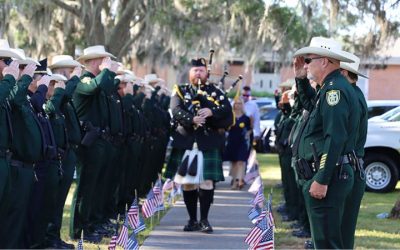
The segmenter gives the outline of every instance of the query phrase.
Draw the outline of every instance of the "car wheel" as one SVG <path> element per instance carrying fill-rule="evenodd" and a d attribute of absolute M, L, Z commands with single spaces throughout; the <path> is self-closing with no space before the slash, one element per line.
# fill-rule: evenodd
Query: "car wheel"
<path fill-rule="evenodd" d="M 392 159 L 384 155 L 371 153 L 366 155 L 364 161 L 364 165 L 366 177 L 366 190 L 374 192 L 390 192 L 394 190 L 399 178 L 398 170 Z"/>

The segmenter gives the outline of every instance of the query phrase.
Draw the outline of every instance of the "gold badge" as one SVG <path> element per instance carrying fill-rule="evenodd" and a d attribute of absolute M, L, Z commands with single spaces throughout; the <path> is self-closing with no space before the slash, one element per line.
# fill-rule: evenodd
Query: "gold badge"
<path fill-rule="evenodd" d="M 339 103 L 340 99 L 340 91 L 338 90 L 331 90 L 326 93 L 326 98 L 328 105 L 333 106 L 334 106 Z"/>
<path fill-rule="evenodd" d="M 89 77 L 84 77 L 81 81 L 82 83 L 89 84 L 90 83 L 92 79 Z"/>
<path fill-rule="evenodd" d="M 242 123 L 239 123 L 239 127 L 242 128 L 246 127 L 245 126 L 244 122 L 240 122 Z"/>

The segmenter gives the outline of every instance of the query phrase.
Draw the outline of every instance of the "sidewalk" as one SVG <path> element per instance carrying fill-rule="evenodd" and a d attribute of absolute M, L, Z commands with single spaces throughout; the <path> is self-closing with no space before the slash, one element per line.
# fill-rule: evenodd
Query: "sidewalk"
<path fill-rule="evenodd" d="M 160 223 L 150 234 L 140 249 L 247 249 L 248 247 L 244 242 L 245 237 L 250 230 L 252 225 L 247 216 L 250 207 L 249 203 L 253 195 L 247 192 L 248 186 L 241 191 L 231 191 L 229 185 L 231 178 L 225 177 L 226 181 L 217 183 L 214 199 L 214 203 L 211 207 L 209 216 L 209 220 L 214 230 L 214 234 L 207 234 L 199 232 L 183 232 L 183 226 L 187 223 L 188 217 L 185 205 L 182 200 L 178 201 L 162 219 Z M 227 171 L 224 171 L 226 177 Z M 201 214 L 198 210 L 198 216 Z"/>

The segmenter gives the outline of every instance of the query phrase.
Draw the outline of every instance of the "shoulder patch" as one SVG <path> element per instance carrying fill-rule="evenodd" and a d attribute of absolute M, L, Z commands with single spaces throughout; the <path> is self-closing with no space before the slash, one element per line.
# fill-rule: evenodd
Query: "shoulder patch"
<path fill-rule="evenodd" d="M 328 104 L 328 105 L 333 106 L 334 106 L 339 103 L 340 99 L 340 91 L 338 90 L 331 90 L 326 92 L 326 100 Z"/>
<path fill-rule="evenodd" d="M 87 77 L 83 77 L 85 78 L 81 79 L 81 82 L 87 84 L 89 84 L 92 79 L 93 78 Z"/>

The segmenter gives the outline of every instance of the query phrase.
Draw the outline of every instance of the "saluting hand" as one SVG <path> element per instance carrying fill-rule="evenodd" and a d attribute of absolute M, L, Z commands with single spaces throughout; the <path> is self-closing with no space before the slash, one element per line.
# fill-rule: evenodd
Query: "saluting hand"
<path fill-rule="evenodd" d="M 37 86 L 44 85 L 46 85 L 48 88 L 50 81 L 50 76 L 46 75 L 44 75 L 44 77 L 43 75 L 37 83 Z"/>
<path fill-rule="evenodd" d="M 203 108 L 198 111 L 198 115 L 204 118 L 211 117 L 213 115 L 211 110 L 208 108 Z"/>
<path fill-rule="evenodd" d="M 17 80 L 19 75 L 19 65 L 16 61 L 12 61 L 10 65 L 4 68 L 2 72 L 3 76 L 4 76 L 8 74 L 13 76 L 15 80 Z"/>
<path fill-rule="evenodd" d="M 60 88 L 65 89 L 65 85 L 64 81 L 57 81 L 54 86 L 56 88 Z"/>
<path fill-rule="evenodd" d="M 110 57 L 106 57 L 104 58 L 103 58 L 102 62 L 99 66 L 100 71 L 104 70 L 105 69 L 111 69 L 111 66 L 112 62 Z"/>
<path fill-rule="evenodd" d="M 317 183 L 319 182 L 313 181 L 313 183 L 311 184 L 309 192 L 311 196 L 317 199 L 321 199 L 325 198 L 327 193 L 328 187 L 328 185 L 324 185 Z"/>
<path fill-rule="evenodd" d="M 295 57 L 293 60 L 293 66 L 294 74 L 296 78 L 305 79 L 303 78 L 307 77 L 307 72 L 304 68 L 305 63 L 304 58 L 305 57 L 300 56 L 299 57 Z"/>
<path fill-rule="evenodd" d="M 129 94 L 133 95 L 133 84 L 129 82 L 128 82 L 125 87 L 124 89 L 124 93 L 125 95 Z"/>
<path fill-rule="evenodd" d="M 37 66 L 34 64 L 27 64 L 25 68 L 23 70 L 21 74 L 21 76 L 26 75 L 31 76 L 29 77 L 33 77 L 34 73 L 35 69 L 36 71 Z"/>
<path fill-rule="evenodd" d="M 79 67 L 75 67 L 70 75 L 70 79 L 71 78 L 75 76 L 77 76 L 79 79 L 82 73 L 82 68 L 78 66 Z"/>

